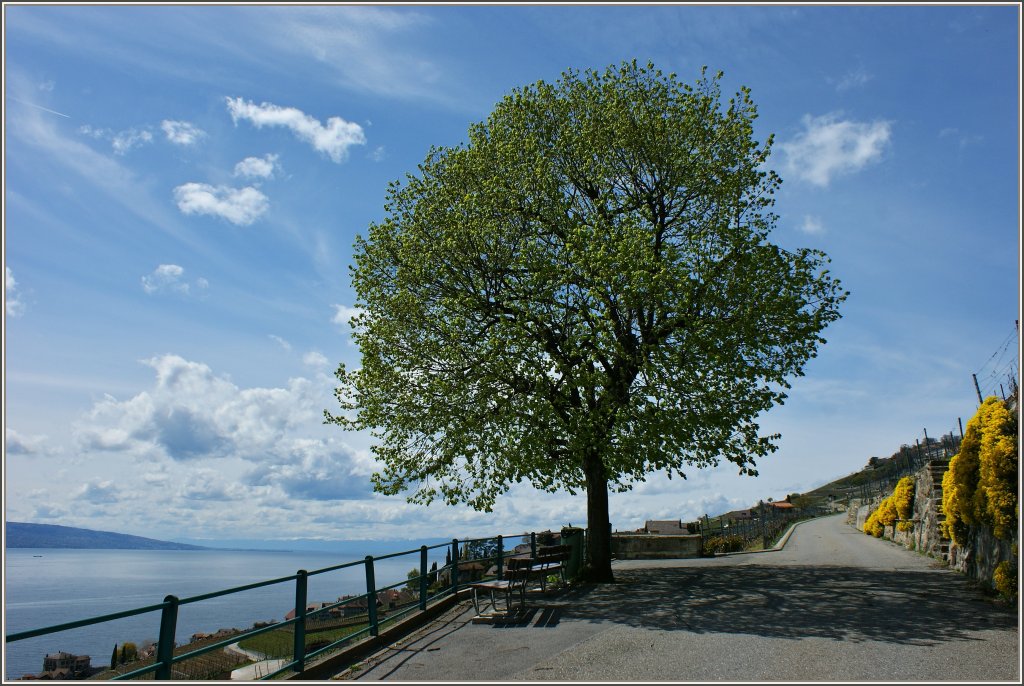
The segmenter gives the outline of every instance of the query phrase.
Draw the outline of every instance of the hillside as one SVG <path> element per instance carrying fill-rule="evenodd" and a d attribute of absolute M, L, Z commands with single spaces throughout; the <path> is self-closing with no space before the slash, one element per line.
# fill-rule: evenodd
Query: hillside
<path fill-rule="evenodd" d="M 6 522 L 5 548 L 54 548 L 77 549 L 126 549 L 149 550 L 210 550 L 201 546 L 177 543 L 124 534 L 54 525 L 14 522 Z"/>

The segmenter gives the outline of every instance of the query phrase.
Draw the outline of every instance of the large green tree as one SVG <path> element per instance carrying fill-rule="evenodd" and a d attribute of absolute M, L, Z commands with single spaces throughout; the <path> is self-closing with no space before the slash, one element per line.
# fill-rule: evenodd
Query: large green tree
<path fill-rule="evenodd" d="M 489 511 L 498 496 L 520 481 L 546 491 L 587 492 L 588 537 L 584 578 L 611 582 L 609 490 L 624 491 L 654 471 L 683 476 L 685 467 L 712 467 L 724 459 L 755 476 L 755 459 L 774 451 L 775 436 L 759 436 L 758 415 L 784 400 L 789 381 L 816 352 L 824 327 L 836 318 L 845 293 L 827 270 L 828 257 L 815 250 L 785 251 L 767 240 L 777 218 L 770 211 L 780 179 L 767 166 L 772 141 L 754 141 L 755 106 L 746 87 L 723 104 L 719 74 L 686 85 L 653 67 L 627 62 L 600 72 L 565 72 L 556 83 L 539 82 L 513 91 L 497 104 L 487 121 L 470 126 L 468 144 L 432 149 L 416 173 L 388 187 L 384 219 L 357 238 L 352 276 L 362 314 L 353 320 L 353 335 L 362 353 L 361 369 L 339 368 L 336 394 L 343 411 L 325 418 L 348 429 L 372 431 L 382 471 L 373 477 L 375 490 L 425 504 L 437 498 Z"/>

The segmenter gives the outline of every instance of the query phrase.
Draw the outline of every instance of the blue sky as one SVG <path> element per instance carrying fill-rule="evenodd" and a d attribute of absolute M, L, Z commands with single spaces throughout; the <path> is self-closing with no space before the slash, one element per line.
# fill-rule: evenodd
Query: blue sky
<path fill-rule="evenodd" d="M 460 507 L 417 507 L 370 492 L 370 439 L 321 424 L 323 409 L 334 409 L 332 369 L 360 361 L 346 324 L 355 302 L 348 275 L 354 237 L 382 216 L 385 184 L 415 170 L 432 145 L 455 145 L 513 87 L 635 58 L 694 82 L 702 65 L 723 72 L 726 95 L 748 85 L 759 110 L 755 136 L 776 135 L 771 164 L 782 177 L 775 242 L 824 249 L 851 296 L 785 405 L 761 417 L 764 432 L 783 432 L 779 452 L 759 462 L 760 477 L 740 477 L 728 466 L 671 481 L 655 475 L 630 494 L 612 497 L 612 521 L 617 530 L 642 526 L 645 519 L 693 518 L 811 489 L 928 435 L 937 436 L 968 420 L 977 404 L 971 373 L 988 393 L 1019 369 L 1020 201 L 1020 9 L 1016 6 L 48 6 L 7 4 L 4 8 L 5 518 L 78 526 L 172 539 L 408 538 L 506 533 L 584 523 L 585 498 L 514 488 L 488 516 Z"/>

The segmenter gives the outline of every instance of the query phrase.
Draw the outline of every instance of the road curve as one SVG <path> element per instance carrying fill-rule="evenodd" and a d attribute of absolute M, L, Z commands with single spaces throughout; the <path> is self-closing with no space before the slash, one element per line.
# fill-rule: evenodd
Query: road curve
<path fill-rule="evenodd" d="M 339 677 L 364 680 L 443 681 L 537 680 L 566 681 L 1020 681 L 1019 615 L 974 591 L 965 578 L 936 561 L 886 541 L 863 535 L 837 515 L 799 524 L 782 551 L 694 560 L 626 561 L 615 563 L 616 584 L 586 586 L 555 597 L 534 600 L 527 620 L 513 627 L 471 623 L 472 609 L 463 606 Z"/>

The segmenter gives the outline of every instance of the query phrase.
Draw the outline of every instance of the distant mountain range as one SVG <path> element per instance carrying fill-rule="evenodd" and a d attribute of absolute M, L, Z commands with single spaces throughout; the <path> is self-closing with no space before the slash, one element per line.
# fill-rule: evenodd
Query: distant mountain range
<path fill-rule="evenodd" d="M 76 549 L 123 549 L 146 550 L 211 550 L 206 547 L 158 540 L 138 536 L 55 525 L 14 522 L 6 522 L 5 547 L 10 548 L 53 548 Z"/>

